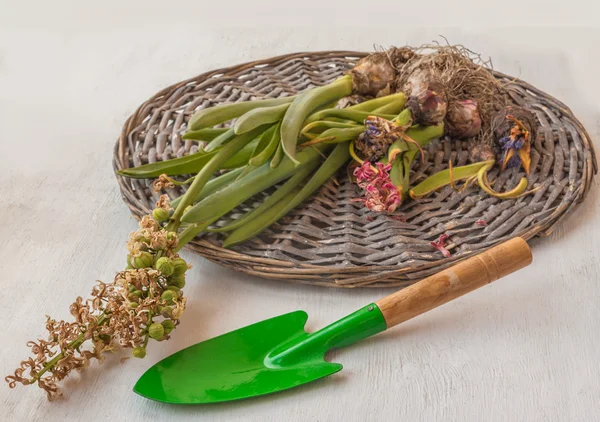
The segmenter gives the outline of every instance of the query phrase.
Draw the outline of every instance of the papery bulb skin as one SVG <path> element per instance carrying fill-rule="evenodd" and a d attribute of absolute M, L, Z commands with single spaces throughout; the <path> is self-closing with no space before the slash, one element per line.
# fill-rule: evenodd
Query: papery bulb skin
<path fill-rule="evenodd" d="M 445 120 L 445 128 L 448 135 L 456 139 L 463 139 L 475 137 L 480 132 L 482 123 L 477 104 L 474 100 L 461 100 L 453 102 L 449 105 Z"/>

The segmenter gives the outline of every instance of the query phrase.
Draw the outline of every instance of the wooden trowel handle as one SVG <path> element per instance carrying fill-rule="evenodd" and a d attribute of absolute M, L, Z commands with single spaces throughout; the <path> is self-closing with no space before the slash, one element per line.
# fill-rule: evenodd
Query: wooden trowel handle
<path fill-rule="evenodd" d="M 389 328 L 441 305 L 529 265 L 532 261 L 531 251 L 526 241 L 521 238 L 517 237 L 492 248 L 482 253 L 467 259 L 441 272 L 426 278 L 408 287 L 375 302 L 381 311 Z"/>

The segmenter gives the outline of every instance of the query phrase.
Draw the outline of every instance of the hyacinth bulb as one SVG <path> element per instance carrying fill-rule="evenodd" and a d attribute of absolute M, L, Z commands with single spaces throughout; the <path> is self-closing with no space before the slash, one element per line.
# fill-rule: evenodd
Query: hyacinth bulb
<path fill-rule="evenodd" d="M 442 84 L 430 71 L 423 69 L 417 69 L 411 75 L 403 86 L 403 90 L 409 97 L 407 104 L 412 113 L 416 123 L 428 126 L 432 126 L 437 125 L 443 122 L 447 112 L 448 107 L 444 88 Z"/>
<path fill-rule="evenodd" d="M 392 62 L 386 53 L 374 53 L 361 59 L 357 64 L 350 72 L 353 82 L 353 92 L 358 95 L 371 96 L 376 97 L 381 91 L 383 95 L 389 90 L 396 77 L 396 71 Z"/>
<path fill-rule="evenodd" d="M 447 133 L 454 138 L 461 139 L 470 138 L 476 136 L 479 132 L 481 128 L 481 118 L 478 109 L 477 101 L 469 100 L 461 100 L 450 104 L 446 115 L 445 126 Z"/>

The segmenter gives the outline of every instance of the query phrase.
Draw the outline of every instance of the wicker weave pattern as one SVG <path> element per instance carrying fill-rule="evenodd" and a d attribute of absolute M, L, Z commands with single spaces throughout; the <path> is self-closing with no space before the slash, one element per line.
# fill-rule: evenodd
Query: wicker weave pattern
<path fill-rule="evenodd" d="M 357 195 L 357 189 L 343 172 L 323 186 L 314 197 L 259 236 L 232 250 L 221 249 L 219 236 L 212 235 L 197 239 L 187 247 L 208 259 L 253 275 L 324 286 L 347 287 L 404 286 L 514 236 L 530 237 L 550 234 L 560 220 L 573 211 L 585 198 L 597 169 L 593 148 L 588 134 L 564 104 L 522 81 L 494 72 L 495 76 L 509 83 L 510 94 L 514 102 L 534 112 L 538 121 L 537 136 L 533 143 L 530 183 L 543 186 L 535 193 L 515 200 L 501 200 L 488 196 L 476 187 L 459 193 L 448 187 L 418 201 L 406 201 L 401 208 L 406 221 L 395 220 L 385 215 L 373 214 L 351 199 Z M 321 52 L 292 54 L 213 71 L 166 88 L 140 106 L 127 121 L 115 147 L 114 168 L 121 169 L 192 153 L 198 149 L 194 142 L 180 140 L 188 119 L 196 110 L 216 104 L 291 94 L 330 82 L 352 67 L 366 53 L 350 52 Z M 448 139 L 431 144 L 426 151 L 426 160 L 415 165 L 413 179 L 420 179 L 445 168 L 450 159 L 455 166 L 467 164 L 468 150 L 465 142 Z M 151 180 L 136 180 L 117 177 L 125 202 L 136 217 L 149 213 L 159 195 L 151 190 Z M 493 188 L 500 191 L 514 187 L 524 174 L 513 169 L 498 176 Z M 450 235 L 452 258 L 445 259 L 429 243 L 443 233 Z M 230 219 L 260 202 L 254 197 L 225 218 Z M 171 197 L 180 196 L 182 189 L 168 191 Z"/>

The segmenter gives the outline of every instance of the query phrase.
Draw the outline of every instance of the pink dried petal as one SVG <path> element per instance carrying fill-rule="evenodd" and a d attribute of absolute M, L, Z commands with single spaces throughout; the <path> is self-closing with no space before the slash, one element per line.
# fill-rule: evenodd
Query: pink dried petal
<path fill-rule="evenodd" d="M 445 234 L 441 234 L 437 241 L 434 241 L 430 242 L 430 245 L 438 250 L 442 253 L 444 257 L 448 258 L 451 257 L 451 253 L 446 249 L 446 241 L 449 237 L 449 236 Z"/>
<path fill-rule="evenodd" d="M 362 165 L 354 169 L 353 174 L 360 181 L 368 181 L 372 180 L 375 176 L 376 175 L 372 168 L 371 164 L 367 161 L 365 161 Z"/>
<path fill-rule="evenodd" d="M 379 162 L 376 163 L 377 170 L 381 173 L 389 173 L 389 172 L 391 168 L 391 164 L 386 164 Z"/>
<path fill-rule="evenodd" d="M 487 226 L 487 224 L 483 219 L 479 219 L 474 223 L 480 226 Z"/>
<path fill-rule="evenodd" d="M 380 163 L 376 163 L 377 173 L 375 173 L 369 163 L 365 162 L 362 166 L 355 169 L 354 174 L 357 178 L 357 183 L 365 192 L 364 202 L 366 207 L 374 211 L 380 212 L 385 211 L 390 212 L 394 212 L 401 202 L 401 198 L 397 189 L 391 182 L 389 171 L 392 165 Z"/>

